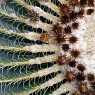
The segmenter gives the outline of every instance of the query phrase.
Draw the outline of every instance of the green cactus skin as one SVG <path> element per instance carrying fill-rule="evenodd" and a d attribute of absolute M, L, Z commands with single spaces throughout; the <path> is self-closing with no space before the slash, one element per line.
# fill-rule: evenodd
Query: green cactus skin
<path fill-rule="evenodd" d="M 49 50 L 49 43 L 43 42 L 38 39 L 32 38 L 33 33 L 34 34 L 37 35 L 41 35 L 41 33 L 47 33 L 48 29 L 44 30 L 43 27 L 36 26 L 39 20 L 42 24 L 43 24 L 51 26 L 54 22 L 54 20 L 47 18 L 43 15 L 38 13 L 34 10 L 35 8 L 36 7 L 43 11 L 45 13 L 51 16 L 55 17 L 59 17 L 59 16 L 56 11 L 43 4 L 38 0 L 1 0 L 0 3 L 0 95 L 48 95 L 50 94 L 57 89 L 64 83 L 63 79 L 59 79 L 58 81 L 54 81 L 55 79 L 60 77 L 62 76 L 58 65 L 56 64 L 55 51 L 56 50 Z M 35 51 L 31 50 L 30 52 L 31 47 L 35 46 L 33 47 L 35 48 L 36 46 L 41 48 L 41 51 L 36 49 Z M 58 4 L 56 3 L 61 3 L 56 0 L 55 1 L 57 2 L 52 1 L 51 3 L 55 6 L 57 7 Z M 49 81 L 53 81 L 55 82 L 50 85 L 50 86 L 44 83 L 48 83 Z M 47 49 L 45 50 L 43 49 L 44 45 Z M 52 59 L 48 61 L 48 58 L 50 58 Z M 40 60 L 45 59 L 42 61 Z M 53 59 L 51 58 L 51 57 L 53 57 Z"/>

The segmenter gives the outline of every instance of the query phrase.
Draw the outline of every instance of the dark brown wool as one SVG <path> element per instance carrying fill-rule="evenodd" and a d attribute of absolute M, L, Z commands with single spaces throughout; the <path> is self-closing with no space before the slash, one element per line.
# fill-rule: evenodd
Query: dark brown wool
<path fill-rule="evenodd" d="M 88 6 L 93 7 L 94 5 L 94 0 L 88 0 Z"/>
<path fill-rule="evenodd" d="M 88 81 L 94 81 L 95 78 L 93 74 L 88 74 L 87 77 Z"/>
<path fill-rule="evenodd" d="M 83 6 L 87 5 L 87 0 L 80 0 L 80 6 L 85 7 Z"/>
<path fill-rule="evenodd" d="M 65 40 L 62 29 L 63 28 L 58 25 L 60 24 L 55 24 L 57 25 L 54 25 L 52 30 L 53 30 L 55 35 L 55 39 L 57 42 L 58 43 L 64 42 Z"/>
<path fill-rule="evenodd" d="M 86 68 L 85 69 L 84 65 L 80 64 L 77 65 L 78 70 L 83 72 Z"/>
<path fill-rule="evenodd" d="M 62 33 L 62 27 L 60 27 L 58 23 L 54 25 L 52 31 L 54 31 L 56 35 L 60 34 L 61 31 Z"/>
<path fill-rule="evenodd" d="M 72 50 L 71 53 L 72 56 L 76 58 L 77 57 L 81 54 L 80 53 L 78 50 Z"/>
<path fill-rule="evenodd" d="M 76 62 L 77 61 L 73 60 L 69 62 L 69 66 L 71 67 L 75 67 L 76 66 Z"/>
<path fill-rule="evenodd" d="M 78 16 L 76 12 L 72 11 L 69 15 L 69 17 L 71 21 L 75 21 L 76 20 Z"/>
<path fill-rule="evenodd" d="M 69 25 L 65 27 L 64 30 L 65 33 L 70 34 L 71 32 L 71 27 Z"/>
<path fill-rule="evenodd" d="M 79 23 L 78 22 L 74 22 L 73 24 L 72 22 L 72 28 L 74 29 L 78 29 Z"/>
<path fill-rule="evenodd" d="M 70 21 L 69 16 L 67 15 L 65 15 L 61 17 L 61 23 L 64 24 L 71 22 Z"/>
<path fill-rule="evenodd" d="M 87 11 L 87 15 L 91 15 L 94 11 L 94 9 L 88 9 Z"/>
<path fill-rule="evenodd" d="M 85 76 L 84 73 L 79 73 L 81 72 L 77 73 L 76 78 L 78 81 L 84 81 L 85 80 Z"/>
<path fill-rule="evenodd" d="M 57 43 L 61 43 L 65 41 L 66 40 L 64 36 L 60 37 L 61 36 L 58 36 L 54 39 L 56 39 Z"/>
<path fill-rule="evenodd" d="M 77 42 L 77 38 L 74 36 L 73 36 L 69 38 L 69 42 L 73 44 L 73 43 Z"/>
<path fill-rule="evenodd" d="M 69 49 L 69 44 L 64 44 L 63 43 L 62 48 L 64 51 L 68 51 Z"/>

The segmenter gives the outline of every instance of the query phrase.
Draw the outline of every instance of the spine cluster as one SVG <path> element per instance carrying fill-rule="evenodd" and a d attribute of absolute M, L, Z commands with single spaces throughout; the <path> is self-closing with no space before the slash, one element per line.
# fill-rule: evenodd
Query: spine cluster
<path fill-rule="evenodd" d="M 79 49 L 74 48 L 74 49 L 70 47 L 70 45 L 74 45 L 78 40 L 78 38 L 72 34 L 75 31 L 73 30 L 78 30 L 80 24 L 79 23 L 77 20 L 78 18 L 82 19 L 86 16 L 84 15 L 86 12 L 86 15 L 91 15 L 94 11 L 94 0 L 79 0 L 81 1 L 75 0 L 71 0 L 67 1 L 68 3 L 69 4 L 64 4 L 60 5 L 60 14 L 61 12 L 60 22 L 55 25 L 54 24 L 53 30 L 56 37 L 56 39 L 54 40 L 56 40 L 58 44 L 61 48 L 60 50 L 63 51 L 63 53 L 61 52 L 59 56 L 58 57 L 57 63 L 60 65 L 67 65 L 67 72 L 65 77 L 67 81 L 67 82 L 71 82 L 76 81 L 75 86 L 76 84 L 75 92 L 72 93 L 72 95 L 94 95 L 95 93 L 95 88 L 93 88 L 95 85 L 95 76 L 93 74 L 89 73 L 90 74 L 85 74 L 86 67 L 82 64 L 78 62 L 77 61 L 76 59 L 80 56 L 81 52 Z M 85 7 L 90 7 L 86 10 L 85 11 Z M 77 7 L 77 11 L 76 9 Z M 68 67 L 69 65 L 69 69 Z"/>

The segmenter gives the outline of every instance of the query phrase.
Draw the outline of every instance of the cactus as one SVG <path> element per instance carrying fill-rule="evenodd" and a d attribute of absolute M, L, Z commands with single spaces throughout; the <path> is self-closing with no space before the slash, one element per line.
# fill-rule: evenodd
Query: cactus
<path fill-rule="evenodd" d="M 82 65 L 82 63 L 78 64 L 78 63 L 82 61 L 84 57 L 82 57 L 78 56 L 82 54 L 82 50 L 74 48 L 71 47 L 73 46 L 77 46 L 73 44 L 78 42 L 76 41 L 80 41 L 80 38 L 75 37 L 78 33 L 77 31 L 75 35 L 72 33 L 72 29 L 76 30 L 81 31 L 79 27 L 81 23 L 81 20 L 85 21 L 83 17 L 82 11 L 81 11 L 76 14 L 72 12 L 75 12 L 75 7 L 78 7 L 77 6 L 81 9 L 88 6 L 85 6 L 85 2 L 81 2 L 84 0 L 80 0 L 80 4 L 84 4 L 79 6 L 79 2 L 76 2 L 73 0 L 74 2 L 70 2 L 65 0 L 0 0 L 0 95 L 83 95 L 81 94 L 90 92 L 88 85 L 87 86 L 88 90 L 84 92 L 81 88 L 81 86 L 84 86 L 86 90 L 86 88 L 84 85 L 84 80 L 79 79 L 79 75 L 83 78 L 88 75 L 84 72 L 85 68 L 87 72 L 89 71 L 87 67 L 91 69 L 93 68 L 93 64 L 89 67 L 87 62 L 86 66 Z M 90 10 L 86 13 L 90 14 L 94 12 Z M 93 85 L 93 81 L 89 84 L 93 87 L 95 87 Z M 71 27 L 69 23 L 71 20 L 72 24 L 72 28 Z M 87 39 L 89 35 L 89 32 L 88 35 L 85 34 L 86 38 Z M 67 39 L 68 43 L 69 40 L 69 45 L 65 43 Z M 79 85 L 80 88 L 78 93 L 77 89 Z M 91 88 L 91 91 L 95 90 L 94 88 Z M 77 71 L 75 66 L 77 63 Z M 94 4 L 87 4 L 91 6 Z M 87 26 L 90 26 L 89 22 Z M 91 31 L 91 29 L 88 29 L 88 31 Z M 79 42 L 79 48 L 81 48 Z M 70 43 L 72 46 L 70 47 L 69 48 Z M 75 70 L 74 70 L 70 68 L 75 68 Z M 85 50 L 84 52 L 89 52 Z M 66 54 L 69 53 L 69 56 Z M 78 84 L 79 81 L 81 81 L 80 83 Z M 94 24 L 93 22 L 92 27 Z M 85 18 L 88 19 L 90 18 Z M 87 42 L 88 44 L 88 39 Z M 93 95 L 95 94 L 90 94 Z"/>

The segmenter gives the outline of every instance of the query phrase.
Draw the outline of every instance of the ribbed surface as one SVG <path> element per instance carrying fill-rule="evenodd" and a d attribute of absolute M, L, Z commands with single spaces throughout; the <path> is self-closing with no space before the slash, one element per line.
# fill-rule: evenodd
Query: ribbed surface
<path fill-rule="evenodd" d="M 54 6 L 55 7 L 50 7 L 45 4 L 45 2 L 41 2 L 40 0 L 2 0 L 0 2 L 0 51 L 0 95 L 47 95 L 51 94 L 55 91 L 60 88 L 61 85 L 65 83 L 64 78 L 60 71 L 60 66 L 57 65 L 56 62 L 57 55 L 56 54 L 58 48 L 54 44 L 52 45 L 48 42 L 44 42 L 39 39 L 40 35 L 43 33 L 51 32 L 48 30 L 51 30 L 54 23 L 57 22 L 59 16 L 58 9 L 59 4 L 60 6 L 60 1 L 56 0 L 52 0 L 48 2 Z"/>

